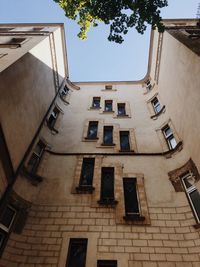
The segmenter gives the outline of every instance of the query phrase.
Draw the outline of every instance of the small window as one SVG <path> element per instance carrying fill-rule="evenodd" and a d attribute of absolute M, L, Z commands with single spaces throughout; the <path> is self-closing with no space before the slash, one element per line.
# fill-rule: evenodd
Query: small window
<path fill-rule="evenodd" d="M 1 217 L 0 222 L 0 227 L 4 230 L 8 232 L 10 229 L 12 225 L 16 215 L 16 211 L 12 206 L 8 205 L 5 209 Z"/>
<path fill-rule="evenodd" d="M 92 188 L 93 181 L 94 169 L 95 159 L 93 158 L 84 158 L 83 160 L 81 174 L 79 185 L 79 188 L 78 186 L 77 191 L 92 191 L 93 187 Z"/>
<path fill-rule="evenodd" d="M 97 267 L 117 267 L 117 261 L 115 260 L 98 260 L 97 263 Z"/>
<path fill-rule="evenodd" d="M 87 139 L 96 139 L 97 137 L 98 125 L 98 121 L 90 121 L 88 127 Z"/>
<path fill-rule="evenodd" d="M 58 108 L 56 107 L 55 106 L 50 116 L 49 117 L 48 122 L 48 126 L 50 129 L 54 129 L 55 124 L 57 119 L 60 112 Z"/>
<path fill-rule="evenodd" d="M 77 239 L 73 238 L 75 239 L 70 239 L 68 253 L 66 267 L 84 267 L 86 266 L 86 262 L 87 244 L 87 239 Z"/>
<path fill-rule="evenodd" d="M 193 211 L 198 222 L 199 224 L 200 220 L 200 195 L 195 185 L 195 179 L 194 175 L 190 172 L 188 172 L 188 173 L 181 177 L 184 188 L 188 198 L 190 204 Z"/>
<path fill-rule="evenodd" d="M 45 144 L 40 140 L 37 144 L 33 152 L 31 157 L 28 162 L 27 167 L 28 172 L 31 174 L 35 174 L 39 165 L 41 159 L 44 152 L 45 146 Z"/>
<path fill-rule="evenodd" d="M 130 151 L 129 135 L 129 131 L 120 131 L 120 147 L 121 151 Z"/>
<path fill-rule="evenodd" d="M 96 109 L 100 108 L 100 97 L 93 97 L 92 106 L 92 108 Z"/>
<path fill-rule="evenodd" d="M 105 100 L 105 112 L 112 112 L 113 110 L 113 101 L 111 100 Z"/>
<path fill-rule="evenodd" d="M 155 114 L 158 114 L 161 110 L 161 106 L 159 101 L 157 97 L 155 97 L 151 102 L 154 109 Z"/>
<path fill-rule="evenodd" d="M 113 126 L 104 126 L 104 129 L 103 142 L 104 145 L 113 145 Z"/>
<path fill-rule="evenodd" d="M 114 197 L 114 168 L 112 167 L 103 167 L 101 173 L 101 192 L 99 204 L 111 204 L 115 202 Z"/>
<path fill-rule="evenodd" d="M 15 219 L 17 212 L 13 206 L 7 205 L 4 210 L 2 214 L 1 213 L 0 222 L 0 252 L 3 249 L 7 240 L 8 236 L 9 233 Z"/>
<path fill-rule="evenodd" d="M 106 85 L 105 88 L 105 90 L 112 90 L 112 85 Z"/>
<path fill-rule="evenodd" d="M 150 91 L 152 89 L 152 85 L 150 81 L 151 80 L 147 80 L 146 85 L 147 90 Z"/>
<path fill-rule="evenodd" d="M 125 216 L 134 219 L 138 217 L 139 217 L 140 213 L 138 200 L 137 191 L 137 182 L 136 178 L 123 178 L 124 195 L 125 207 Z"/>
<path fill-rule="evenodd" d="M 175 138 L 170 127 L 168 126 L 169 125 L 165 126 L 162 130 L 164 136 L 170 150 L 175 148 L 177 145 L 176 139 Z"/>
<path fill-rule="evenodd" d="M 60 90 L 60 95 L 63 97 L 67 96 L 69 93 L 69 88 L 66 86 L 65 85 L 61 91 Z"/>
<path fill-rule="evenodd" d="M 126 115 L 125 103 L 119 103 L 117 104 L 118 110 L 118 116 L 122 116 Z"/>

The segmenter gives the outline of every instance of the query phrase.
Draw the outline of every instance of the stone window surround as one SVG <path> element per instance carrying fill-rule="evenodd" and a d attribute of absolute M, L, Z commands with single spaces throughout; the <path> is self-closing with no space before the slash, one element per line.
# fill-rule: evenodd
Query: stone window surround
<path fill-rule="evenodd" d="M 166 111 L 165 106 L 166 105 L 163 105 L 159 95 L 158 92 L 156 93 L 148 100 L 147 101 L 147 106 L 151 116 L 150 117 L 151 119 L 156 120 L 160 115 Z M 153 109 L 152 100 L 155 98 L 157 98 L 161 106 L 161 108 L 160 112 L 156 113 L 155 112 L 154 107 Z"/>
<path fill-rule="evenodd" d="M 166 158 L 170 158 L 175 152 L 180 151 L 182 150 L 183 146 L 181 139 L 178 134 L 171 120 L 172 119 L 169 119 L 163 123 L 159 128 L 155 129 L 159 139 L 161 146 Z M 177 146 L 173 149 L 170 150 L 168 146 L 167 142 L 165 138 L 162 129 L 167 125 L 168 125 L 172 131 L 173 134 L 177 143 Z"/>
<path fill-rule="evenodd" d="M 120 131 L 129 131 L 129 138 L 130 148 L 130 152 L 136 152 L 138 151 L 137 146 L 135 134 L 135 129 L 131 128 L 120 128 L 119 124 L 112 124 L 104 123 L 104 120 L 102 119 L 95 119 L 91 118 L 86 120 L 85 121 L 83 129 L 82 141 L 85 142 L 96 142 L 96 147 L 99 148 L 111 148 L 115 151 L 113 152 L 120 152 L 121 149 L 120 144 Z M 102 145 L 103 143 L 103 136 L 104 126 L 113 126 L 113 145 Z M 93 139 L 88 139 L 87 137 L 89 122 L 92 121 L 98 121 L 97 138 Z"/>
<path fill-rule="evenodd" d="M 116 223 L 119 224 L 141 225 L 149 225 L 150 223 L 150 217 L 147 203 L 147 199 L 146 194 L 144 182 L 144 175 L 141 173 L 123 173 L 123 171 L 121 171 L 121 175 L 118 186 L 118 204 L 116 207 Z M 125 215 L 125 205 L 124 201 L 123 182 L 123 177 L 130 178 L 135 178 L 138 180 L 137 181 L 138 203 L 140 207 L 141 214 L 140 215 L 142 219 L 143 220 L 126 220 L 124 219 Z"/>
<path fill-rule="evenodd" d="M 149 92 L 153 92 L 152 91 L 155 87 L 155 82 L 152 82 L 154 81 L 150 78 L 152 77 L 148 77 L 144 82 L 142 85 L 143 89 L 143 94 L 148 94 Z M 151 81 L 150 82 L 152 86 L 150 90 L 149 90 L 147 85 L 147 81 Z"/>
<path fill-rule="evenodd" d="M 131 112 L 130 103 L 127 101 L 116 101 L 113 103 L 113 107 L 114 113 L 113 118 L 122 119 L 131 118 Z M 126 114 L 124 115 L 118 115 L 118 104 L 125 104 L 125 110 Z"/>
<path fill-rule="evenodd" d="M 46 120 L 45 124 L 49 129 L 53 135 L 57 134 L 59 132 L 58 129 L 60 128 L 61 124 L 61 118 L 64 113 L 64 112 L 60 107 L 58 104 L 59 103 L 55 103 L 52 108 L 48 115 L 48 116 Z M 49 128 L 48 123 L 49 118 L 51 115 L 55 107 L 59 110 L 59 113 L 56 119 L 56 121 L 54 126 L 51 130 L 51 128 Z"/>
<path fill-rule="evenodd" d="M 198 190 L 200 190 L 200 185 L 198 186 L 197 187 L 197 183 L 200 184 L 200 175 L 198 170 L 195 164 L 191 158 L 184 164 L 184 165 L 176 169 L 169 172 L 168 173 L 169 179 L 176 192 L 185 192 L 187 199 L 188 197 L 183 185 L 182 178 L 184 175 L 190 172 L 194 175 L 195 181 L 195 185 Z M 194 228 L 200 228 L 200 224 L 194 213 L 193 211 L 194 217 L 197 223 L 198 224 L 194 225 Z M 188 200 L 190 207 L 191 205 L 189 200 Z M 193 208 L 191 206 L 192 212 L 193 210 Z"/>
<path fill-rule="evenodd" d="M 105 88 L 100 90 L 102 91 L 107 92 L 109 92 L 117 91 L 116 85 L 110 84 L 105 84 L 104 87 Z M 109 89 L 106 89 L 106 86 L 110 86 L 113 88 Z"/>
<path fill-rule="evenodd" d="M 98 95 L 93 95 L 95 96 L 90 96 L 89 99 L 88 110 L 93 110 L 91 111 L 97 110 L 101 110 L 103 106 L 103 102 L 104 100 L 102 96 Z M 95 108 L 92 106 L 93 102 L 93 98 L 100 98 L 100 107 L 99 108 Z"/>
<path fill-rule="evenodd" d="M 84 155 L 86 156 L 77 156 L 77 161 L 75 170 L 74 175 L 73 183 L 72 185 L 71 192 L 72 194 L 83 193 L 91 193 L 95 190 L 96 192 L 94 180 L 99 180 L 99 177 L 100 168 L 102 161 L 102 156 L 88 155 Z M 81 191 L 82 192 L 77 191 L 77 189 L 79 186 L 79 184 L 81 176 L 82 167 L 83 159 L 86 158 L 95 158 L 94 170 L 93 179 L 93 183 L 91 192 L 85 191 L 87 192 Z M 97 176 L 98 178 L 96 178 Z"/>

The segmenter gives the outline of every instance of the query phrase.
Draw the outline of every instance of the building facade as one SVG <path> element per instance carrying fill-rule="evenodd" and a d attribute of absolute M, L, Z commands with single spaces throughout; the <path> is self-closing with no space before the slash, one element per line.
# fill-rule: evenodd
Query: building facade
<path fill-rule="evenodd" d="M 199 87 L 200 83 L 200 30 L 198 20 L 164 20 L 166 28 L 165 33 L 151 32 L 148 69 L 146 76 L 141 81 L 113 82 L 80 82 L 72 83 L 69 79 L 63 24 L 20 24 L 0 26 L 0 181 L 0 249 L 1 253 L 0 266 L 5 267 L 58 267 L 196 267 L 200 265 L 200 175 L 199 139 L 200 127 Z"/>

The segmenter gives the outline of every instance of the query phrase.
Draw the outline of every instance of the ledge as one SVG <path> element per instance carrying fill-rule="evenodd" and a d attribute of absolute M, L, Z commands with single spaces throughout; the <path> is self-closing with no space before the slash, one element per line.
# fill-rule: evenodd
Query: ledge
<path fill-rule="evenodd" d="M 130 154 L 134 153 L 134 150 L 119 150 L 120 153 L 130 153 Z"/>
<path fill-rule="evenodd" d="M 90 107 L 89 110 L 100 110 L 102 108 L 100 107 Z"/>
<path fill-rule="evenodd" d="M 60 95 L 60 99 L 66 104 L 70 104 L 65 98 L 66 96 L 67 98 L 67 94 L 64 98 L 61 94 L 58 95 Z"/>
<path fill-rule="evenodd" d="M 130 117 L 128 116 L 130 115 L 126 114 L 121 115 L 117 114 L 117 117 L 121 118 L 126 117 Z"/>
<path fill-rule="evenodd" d="M 196 229 L 200 229 L 200 223 L 198 223 L 192 226 Z"/>
<path fill-rule="evenodd" d="M 24 166 L 21 173 L 21 174 L 28 179 L 31 183 L 31 184 L 36 186 L 41 182 L 43 181 L 43 177 L 40 176 L 34 173 L 31 173 L 28 171 L 27 170 Z"/>
<path fill-rule="evenodd" d="M 108 147 L 112 147 L 116 145 L 117 144 L 111 143 L 113 144 L 108 144 L 102 143 L 101 146 Z"/>
<path fill-rule="evenodd" d="M 92 194 L 92 192 L 96 189 L 94 187 L 90 185 L 84 186 L 78 185 L 80 186 L 76 187 L 76 192 L 80 194 L 86 194 L 89 193 L 87 194 Z"/>
<path fill-rule="evenodd" d="M 110 114 L 114 113 L 113 109 L 112 111 L 107 111 L 103 110 L 103 113 L 110 113 Z"/>
<path fill-rule="evenodd" d="M 126 215 L 122 218 L 126 221 L 142 221 L 142 223 L 145 219 L 145 217 L 140 215 L 141 214 L 135 214 L 131 215 Z"/>
<path fill-rule="evenodd" d="M 96 137 L 92 138 L 88 137 L 83 138 L 88 141 L 95 141 L 99 139 L 100 138 Z"/>
<path fill-rule="evenodd" d="M 118 204 L 118 201 L 114 199 L 101 199 L 97 201 L 99 205 L 105 206 L 114 207 Z"/>
<path fill-rule="evenodd" d="M 177 151 L 181 151 L 183 147 L 183 143 L 181 140 L 174 149 L 169 150 L 165 152 L 163 152 L 163 154 L 166 158 L 170 158 L 172 154 L 173 154 Z"/>
<path fill-rule="evenodd" d="M 157 117 L 161 115 L 165 110 L 165 105 L 164 105 L 159 112 L 149 118 L 153 119 L 157 119 Z"/>

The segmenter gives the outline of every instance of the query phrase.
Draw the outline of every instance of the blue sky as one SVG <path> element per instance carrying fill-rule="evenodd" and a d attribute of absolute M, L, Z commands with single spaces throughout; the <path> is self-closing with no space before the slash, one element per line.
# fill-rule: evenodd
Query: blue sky
<path fill-rule="evenodd" d="M 137 80 L 143 78 L 147 69 L 148 53 L 149 47 L 150 29 L 148 29 L 144 35 L 140 35 L 132 28 L 127 35 L 123 44 L 116 44 L 107 40 L 109 29 L 109 27 L 102 25 L 90 30 L 87 41 L 82 41 L 78 39 L 77 34 L 79 30 L 75 22 L 68 20 L 64 15 L 64 11 L 52 0 L 0 0 L 0 23 L 26 23 L 36 22 L 63 22 L 65 25 L 66 36 L 67 40 L 68 62 L 71 81 L 114 81 Z M 169 6 L 162 10 L 162 14 L 163 18 L 195 18 L 196 16 L 198 4 L 200 0 L 169 0 Z"/>

